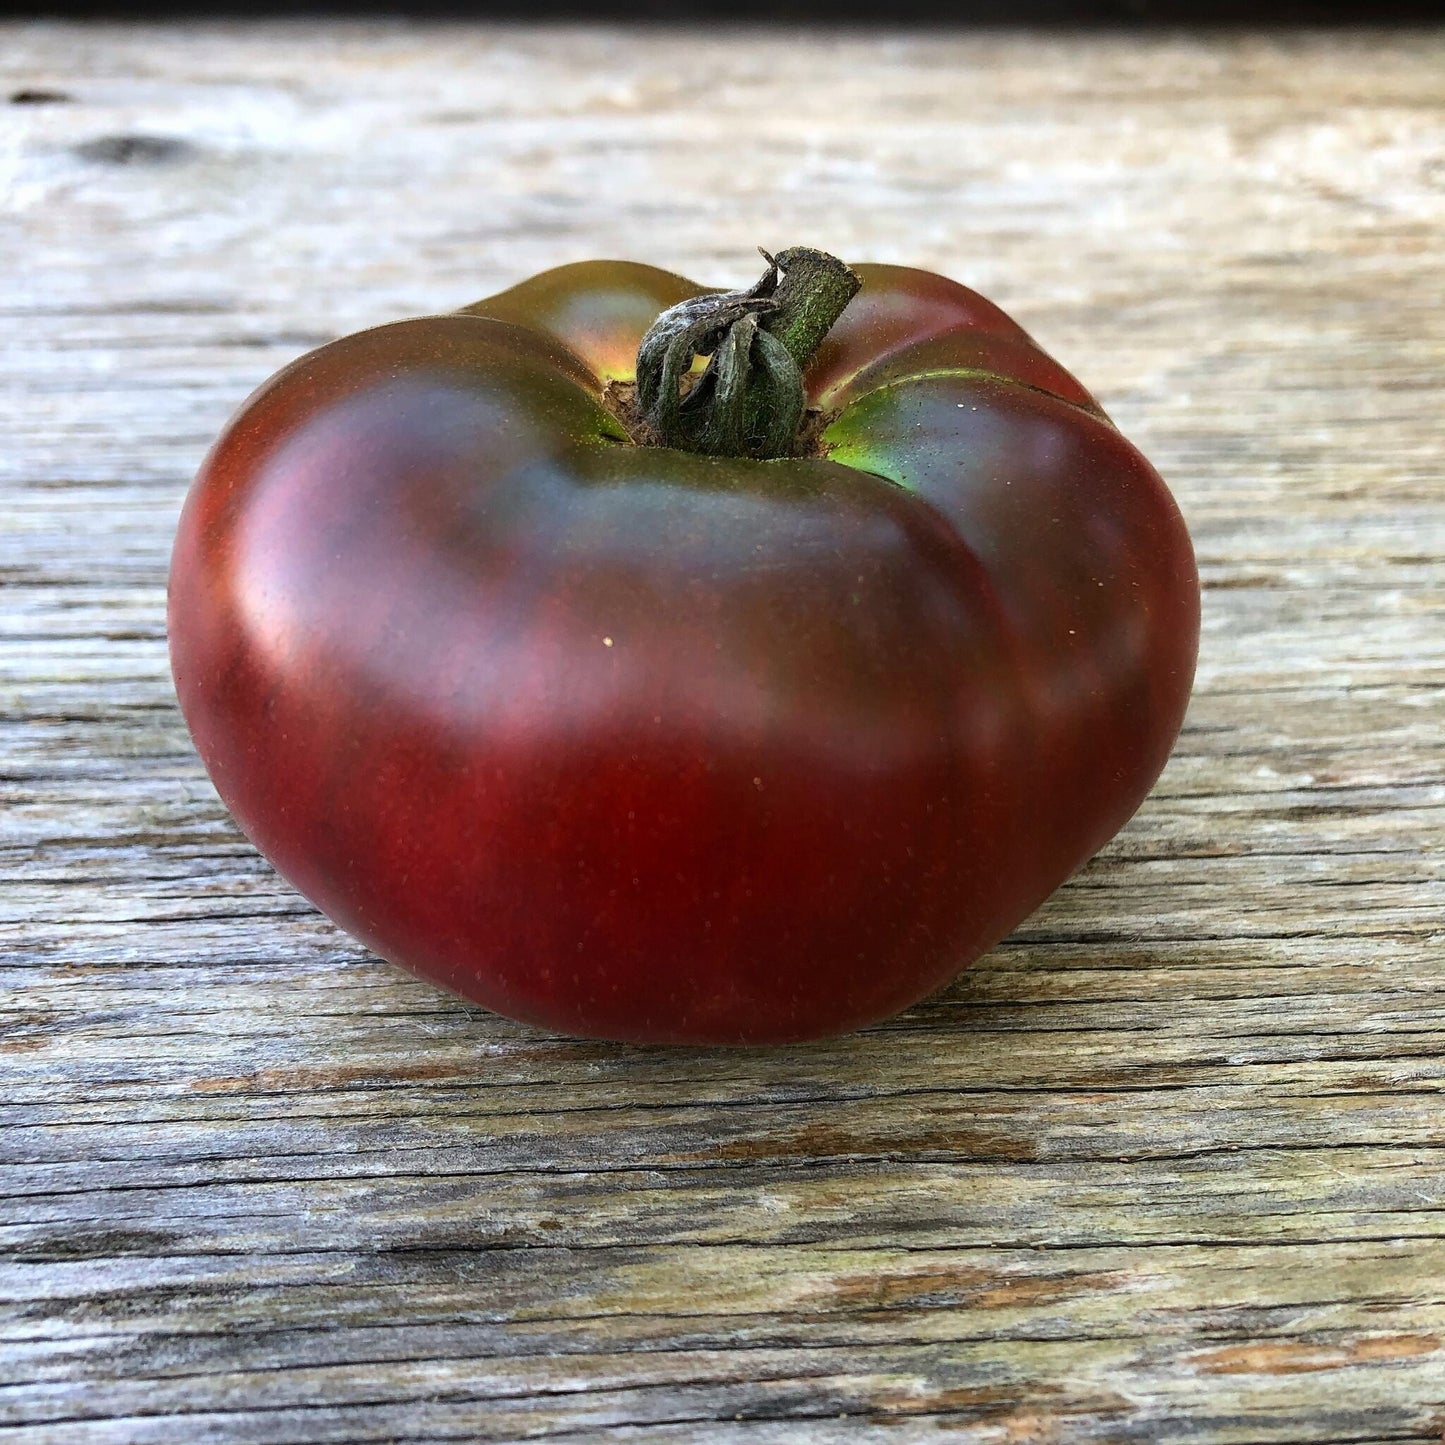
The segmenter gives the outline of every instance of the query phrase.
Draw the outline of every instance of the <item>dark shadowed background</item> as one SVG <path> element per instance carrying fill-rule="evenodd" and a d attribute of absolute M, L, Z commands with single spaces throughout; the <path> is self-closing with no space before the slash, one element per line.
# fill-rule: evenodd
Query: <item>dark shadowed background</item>
<path fill-rule="evenodd" d="M 310 0 L 302 5 L 279 0 L 231 0 L 228 4 L 162 0 L 128 4 L 92 0 L 14 0 L 0 6 L 0 14 L 65 17 L 153 17 L 179 20 L 218 17 L 380 16 L 534 20 L 543 18 L 674 23 L 701 26 L 742 21 L 893 26 L 906 23 L 949 27 L 1034 25 L 1381 25 L 1445 20 L 1442 0 L 727 0 L 726 4 L 697 0 L 470 0 L 426 0 L 413 4 L 375 0 Z"/>

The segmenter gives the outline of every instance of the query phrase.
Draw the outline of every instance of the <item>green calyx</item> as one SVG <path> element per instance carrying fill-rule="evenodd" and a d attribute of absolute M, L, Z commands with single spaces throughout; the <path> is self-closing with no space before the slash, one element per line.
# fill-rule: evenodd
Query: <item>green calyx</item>
<path fill-rule="evenodd" d="M 662 445 L 714 455 L 771 458 L 792 455 L 806 408 L 802 370 L 861 284 L 845 263 L 821 251 L 800 247 L 765 256 L 769 269 L 746 291 L 704 294 L 664 310 L 643 339 L 637 357 L 637 408 Z M 691 389 L 683 387 L 698 356 L 711 358 Z"/>

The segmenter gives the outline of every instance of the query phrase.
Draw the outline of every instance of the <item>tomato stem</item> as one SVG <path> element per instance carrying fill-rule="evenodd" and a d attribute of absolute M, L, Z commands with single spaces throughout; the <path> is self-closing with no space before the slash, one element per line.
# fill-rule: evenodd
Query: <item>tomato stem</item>
<path fill-rule="evenodd" d="M 840 260 L 827 253 L 810 248 L 796 247 L 779 253 L 773 260 L 783 273 L 773 297 L 778 308 L 763 321 L 763 328 L 783 342 L 801 371 L 862 284 L 854 272 Z"/>
<path fill-rule="evenodd" d="M 777 457 L 794 453 L 805 412 L 803 369 L 861 284 L 855 274 L 839 259 L 813 248 L 795 247 L 766 258 L 769 270 L 747 291 L 710 293 L 684 301 L 662 313 L 644 338 L 637 358 L 637 402 L 644 418 L 663 445 L 718 455 Z M 710 357 L 709 365 L 688 390 L 685 382 L 698 355 Z"/>

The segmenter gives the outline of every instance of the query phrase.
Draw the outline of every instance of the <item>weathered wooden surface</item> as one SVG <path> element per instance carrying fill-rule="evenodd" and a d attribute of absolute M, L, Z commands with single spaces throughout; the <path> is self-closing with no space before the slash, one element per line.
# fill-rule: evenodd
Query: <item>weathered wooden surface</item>
<path fill-rule="evenodd" d="M 1445 35 L 899 38 L 359 27 L 74 30 L 37 24 L 0 30 L 3 144 L 0 706 L 3 1197 L 0 1212 L 0 1438 L 53 1443 L 561 1438 L 642 1441 L 1437 1441 L 1445 1424 L 1445 886 L 1445 518 L 1439 409 L 1445 373 Z M 642 1050 L 554 1040 L 467 1009 L 365 955 L 278 882 L 231 826 L 190 749 L 168 685 L 161 618 L 168 539 L 185 485 L 211 435 L 248 389 L 302 348 L 354 326 L 464 303 L 547 265 L 600 253 L 635 256 L 724 283 L 751 278 L 753 245 L 799 243 L 944 269 L 1001 300 L 1086 379 L 1172 482 L 1195 531 L 1207 595 L 1200 687 L 1177 755 L 1141 815 L 1080 877 L 944 996 L 885 1027 L 821 1047 L 754 1053 Z"/>

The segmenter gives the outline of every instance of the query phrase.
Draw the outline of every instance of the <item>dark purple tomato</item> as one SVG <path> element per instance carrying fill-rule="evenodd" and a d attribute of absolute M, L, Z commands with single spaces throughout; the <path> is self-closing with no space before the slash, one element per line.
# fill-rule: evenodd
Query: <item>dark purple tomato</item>
<path fill-rule="evenodd" d="M 1129 819 L 1160 772 L 1180 727 L 1196 661 L 1200 598 L 1190 540 L 1169 491 L 1083 388 L 992 304 L 943 277 L 893 266 L 857 266 L 860 288 L 802 373 L 815 436 L 804 454 L 758 459 L 650 445 L 619 409 L 644 334 L 665 308 L 707 293 L 676 275 L 631 263 L 597 262 L 558 268 L 457 314 L 402 321 L 326 344 L 283 370 L 249 399 L 207 457 L 184 510 L 172 564 L 168 621 L 176 686 L 194 740 L 226 805 L 276 869 L 342 927 L 387 959 L 501 1014 L 569 1034 L 642 1041 L 763 1044 L 835 1034 L 887 1017 L 936 989 L 1013 928 Z"/>

